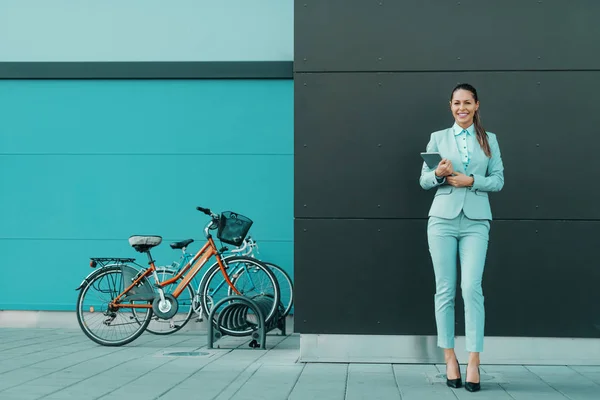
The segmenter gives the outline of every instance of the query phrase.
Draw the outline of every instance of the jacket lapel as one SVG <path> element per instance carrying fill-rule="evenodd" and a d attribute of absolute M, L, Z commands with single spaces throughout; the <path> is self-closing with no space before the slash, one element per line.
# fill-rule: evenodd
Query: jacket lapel
<path fill-rule="evenodd" d="M 481 169 L 481 166 L 485 168 L 477 173 L 481 174 L 485 174 L 487 170 L 488 160 L 476 137 L 473 137 L 473 150 L 471 156 L 471 160 L 470 167 L 471 174 L 476 169 Z M 472 165 L 473 169 L 471 169 Z"/>

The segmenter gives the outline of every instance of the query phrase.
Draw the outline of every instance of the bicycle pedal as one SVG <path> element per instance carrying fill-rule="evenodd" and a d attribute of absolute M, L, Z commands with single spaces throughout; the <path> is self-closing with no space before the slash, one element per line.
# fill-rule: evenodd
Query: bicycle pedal
<path fill-rule="evenodd" d="M 200 322 L 203 322 L 203 318 L 198 318 L 194 321 L 198 323 Z"/>

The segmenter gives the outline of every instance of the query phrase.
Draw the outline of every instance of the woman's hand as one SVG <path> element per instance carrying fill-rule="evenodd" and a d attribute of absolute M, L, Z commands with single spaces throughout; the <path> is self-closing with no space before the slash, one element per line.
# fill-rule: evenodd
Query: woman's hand
<path fill-rule="evenodd" d="M 472 186 L 474 182 L 474 178 L 472 177 L 459 172 L 455 172 L 455 176 L 450 176 L 446 178 L 447 183 L 452 186 L 457 187 L 467 187 Z"/>
<path fill-rule="evenodd" d="M 438 166 L 435 171 L 435 175 L 438 177 L 445 177 L 453 174 L 453 167 L 451 161 L 447 159 L 443 158 L 438 165 Z"/>

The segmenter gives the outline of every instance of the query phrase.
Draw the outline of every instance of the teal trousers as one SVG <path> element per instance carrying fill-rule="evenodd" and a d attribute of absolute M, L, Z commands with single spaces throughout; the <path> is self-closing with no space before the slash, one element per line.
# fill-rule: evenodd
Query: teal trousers
<path fill-rule="evenodd" d="M 455 219 L 444 219 L 433 216 L 429 218 L 427 230 L 429 249 L 434 269 L 436 288 L 434 299 L 438 341 L 438 346 L 442 348 L 454 348 L 455 306 L 455 300 L 457 280 L 457 255 L 460 259 L 461 271 L 461 291 L 465 306 L 465 319 L 466 351 L 471 352 L 483 352 L 485 318 L 484 299 L 482 288 L 482 278 L 488 245 L 490 224 L 489 220 L 472 220 L 467 218 L 462 211 Z"/>

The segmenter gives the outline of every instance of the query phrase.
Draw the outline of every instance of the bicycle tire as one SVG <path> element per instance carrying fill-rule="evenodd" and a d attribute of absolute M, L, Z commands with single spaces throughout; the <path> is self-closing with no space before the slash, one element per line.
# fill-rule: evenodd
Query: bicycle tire
<path fill-rule="evenodd" d="M 276 275 L 277 280 L 279 285 L 280 293 L 280 301 L 284 307 L 280 318 L 286 317 L 290 312 L 293 305 L 294 297 L 294 288 L 293 283 L 290 277 L 285 270 L 276 264 L 262 260 L 260 261 L 271 269 L 275 270 L 283 275 L 284 282 L 281 282 Z M 284 305 L 284 295 L 285 291 L 284 286 L 289 287 L 290 295 L 289 301 Z"/>
<path fill-rule="evenodd" d="M 152 308 L 147 309 L 147 316 L 141 324 L 137 322 L 138 327 L 132 334 L 121 340 L 110 341 L 102 338 L 92 332 L 89 326 L 89 324 L 84 321 L 83 310 L 83 303 L 85 296 L 90 288 L 94 287 L 94 283 L 102 278 L 106 275 L 115 273 L 122 276 L 121 268 L 117 266 L 99 269 L 98 272 L 92 275 L 89 280 L 84 284 L 80 290 L 77 301 L 77 320 L 80 327 L 87 337 L 96 343 L 105 346 L 121 346 L 129 343 L 136 339 L 143 333 L 150 321 L 152 314 Z M 141 283 L 150 287 L 150 283 L 146 278 L 142 278 Z M 118 290 L 117 288 L 113 293 L 119 294 L 124 289 Z M 94 313 L 96 311 L 90 311 L 90 313 Z"/>
<path fill-rule="evenodd" d="M 249 264 L 265 273 L 272 285 L 274 293 L 270 294 L 273 298 L 273 305 L 269 311 L 265 316 L 265 323 L 268 323 L 276 314 L 279 308 L 280 291 L 277 279 L 272 271 L 262 262 L 254 258 L 242 256 L 234 256 L 223 259 L 227 271 L 233 271 L 234 269 L 229 267 L 230 264 L 236 262 L 243 262 Z M 220 267 L 216 261 L 202 277 L 197 294 L 200 298 L 202 304 L 203 312 L 206 313 L 207 319 L 210 314 L 211 310 L 208 303 L 208 299 L 212 297 L 207 293 L 211 280 L 221 272 Z M 220 329 L 227 334 L 234 336 L 240 336 L 251 333 L 254 329 L 249 329 L 245 331 L 234 331 L 221 326 Z M 228 290 L 228 295 L 235 295 L 235 293 L 231 293 L 231 289 L 226 283 Z"/>

